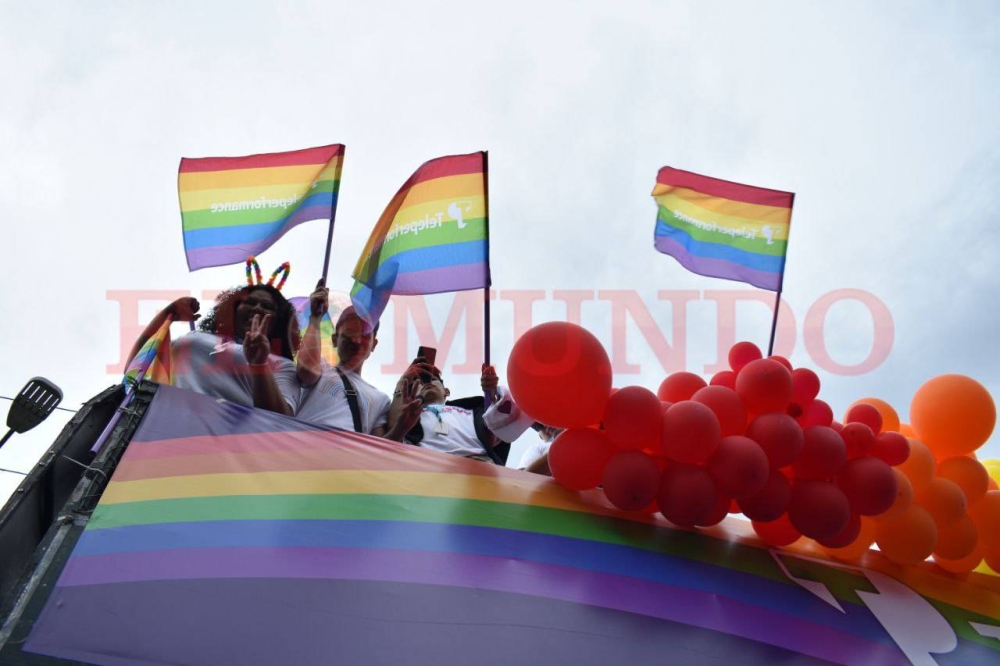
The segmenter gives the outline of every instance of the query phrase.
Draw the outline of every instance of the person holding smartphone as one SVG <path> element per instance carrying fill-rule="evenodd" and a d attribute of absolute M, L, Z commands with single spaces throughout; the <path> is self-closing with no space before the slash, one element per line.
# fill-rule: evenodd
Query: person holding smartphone
<path fill-rule="evenodd" d="M 331 367 L 321 356 L 320 323 L 329 308 L 329 293 L 324 280 L 320 280 L 310 299 L 310 319 L 298 356 L 296 369 L 301 388 L 297 418 L 317 425 L 334 427 L 377 436 L 402 439 L 403 433 L 389 432 L 388 419 L 391 399 L 361 377 L 363 365 L 377 346 L 378 323 L 373 328 L 359 317 L 352 306 L 342 311 L 335 325 L 332 341 L 337 351 L 339 363 Z M 401 404 L 412 411 L 420 407 L 416 396 L 420 386 L 410 386 Z"/>

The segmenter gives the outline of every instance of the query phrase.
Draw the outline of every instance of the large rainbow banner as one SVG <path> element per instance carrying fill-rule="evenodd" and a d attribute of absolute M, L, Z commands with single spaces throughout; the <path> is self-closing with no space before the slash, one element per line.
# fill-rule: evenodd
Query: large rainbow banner
<path fill-rule="evenodd" d="M 770 551 L 733 517 L 716 528 L 696 532 L 674 528 L 660 518 L 616 511 L 598 491 L 572 493 L 543 477 L 348 432 L 328 432 L 288 418 L 161 385 L 31 632 L 25 651 L 100 664 L 610 664 L 697 663 L 990 664 L 1000 659 L 1000 578 L 974 573 L 960 579 L 931 567 L 901 568 L 870 552 L 862 567 L 838 564 L 808 550 Z"/>
<path fill-rule="evenodd" d="M 490 281 L 488 238 L 487 157 L 485 151 L 472 154 L 442 157 L 424 163 L 400 188 L 378 220 L 354 270 L 355 283 L 350 297 L 358 313 L 373 325 L 380 317 L 392 294 L 429 294 L 489 287 Z"/>
<path fill-rule="evenodd" d="M 248 256 L 260 254 L 300 222 L 322 219 L 330 221 L 335 214 L 345 146 L 336 144 L 295 151 L 239 157 L 204 158 L 182 158 L 179 169 L 178 185 L 184 244 L 189 270 L 244 262 Z"/>
<path fill-rule="evenodd" d="M 659 172 L 652 195 L 659 206 L 654 238 L 656 249 L 675 258 L 688 270 L 702 275 L 746 282 L 764 289 L 780 291 L 785 262 L 794 194 L 730 182 L 664 166 Z"/>

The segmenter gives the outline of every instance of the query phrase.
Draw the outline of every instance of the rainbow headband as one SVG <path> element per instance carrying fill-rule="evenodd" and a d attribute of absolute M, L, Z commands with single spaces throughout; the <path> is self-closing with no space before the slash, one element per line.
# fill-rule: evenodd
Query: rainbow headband
<path fill-rule="evenodd" d="M 263 282 L 261 270 L 255 257 L 251 256 L 246 259 L 246 278 L 248 286 L 252 286 L 261 285 Z M 284 273 L 275 288 L 279 291 L 281 291 L 290 273 L 290 262 L 285 261 L 272 273 L 266 284 L 269 286 L 274 286 L 274 281 L 280 273 Z M 254 282 L 251 270 L 255 273 L 256 282 Z"/>

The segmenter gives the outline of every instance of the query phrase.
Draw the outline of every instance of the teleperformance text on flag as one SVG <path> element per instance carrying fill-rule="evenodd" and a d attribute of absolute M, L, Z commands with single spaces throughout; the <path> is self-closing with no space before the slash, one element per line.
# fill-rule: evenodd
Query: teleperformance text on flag
<path fill-rule="evenodd" d="M 680 220 L 688 223 L 700 229 L 734 237 L 740 237 L 750 239 L 756 238 L 758 234 L 758 230 L 745 227 L 737 228 L 722 226 L 714 222 L 705 222 L 689 216 L 679 211 L 671 211 L 674 217 Z"/>
<path fill-rule="evenodd" d="M 257 199 L 230 202 L 216 203 L 212 203 L 210 209 L 212 213 L 236 211 L 269 208 L 280 208 L 285 209 L 293 207 L 303 199 L 299 194 L 287 197 L 273 199 L 262 196 Z"/>

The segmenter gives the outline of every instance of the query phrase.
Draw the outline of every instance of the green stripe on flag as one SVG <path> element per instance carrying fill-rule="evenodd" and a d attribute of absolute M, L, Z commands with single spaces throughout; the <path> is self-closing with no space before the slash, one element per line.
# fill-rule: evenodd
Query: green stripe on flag
<path fill-rule="evenodd" d="M 768 245 L 765 238 L 759 236 L 753 239 L 736 236 L 732 236 L 714 231 L 699 228 L 685 221 L 676 218 L 671 210 L 663 206 L 659 206 L 658 220 L 668 226 L 683 231 L 699 242 L 711 243 L 728 246 L 757 254 L 781 257 L 785 256 L 788 242 L 784 240 L 773 240 L 772 244 Z"/>
<path fill-rule="evenodd" d="M 244 210 L 212 212 L 211 208 L 182 212 L 183 231 L 192 231 L 197 229 L 239 226 L 250 224 L 274 222 L 283 218 L 295 211 L 296 207 L 301 204 L 301 199 L 298 204 L 286 208 L 276 207 L 253 208 Z M 335 192 L 339 192 L 339 181 L 328 181 L 319 181 L 316 188 L 310 188 L 304 192 L 303 200 L 311 195 Z"/>

